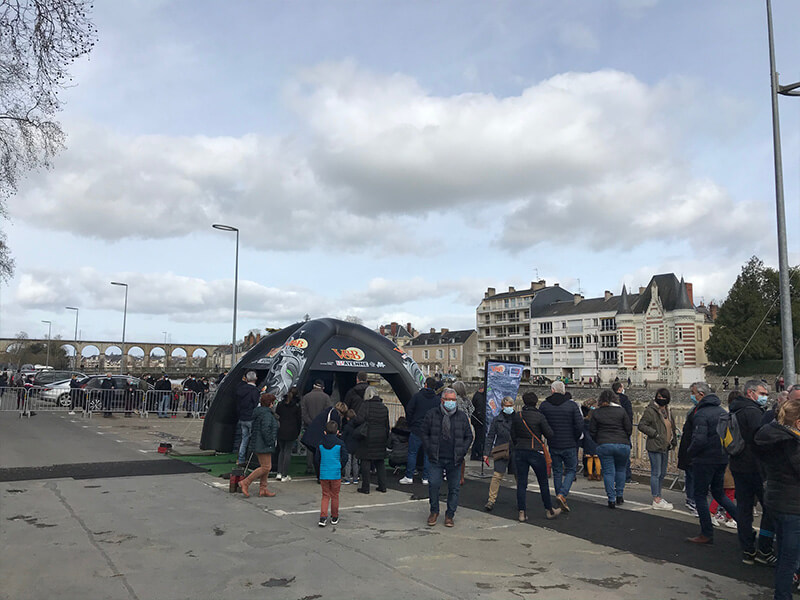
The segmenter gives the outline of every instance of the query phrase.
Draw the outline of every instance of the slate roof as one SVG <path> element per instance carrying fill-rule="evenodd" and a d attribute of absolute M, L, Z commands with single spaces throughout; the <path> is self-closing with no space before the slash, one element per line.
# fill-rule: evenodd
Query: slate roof
<path fill-rule="evenodd" d="M 410 338 L 413 336 L 411 334 L 403 325 L 397 324 L 397 334 L 393 337 L 406 337 Z M 391 332 L 391 323 L 389 324 L 383 325 L 384 329 L 384 337 L 392 337 Z M 375 330 L 380 334 L 380 326 Z"/>
<path fill-rule="evenodd" d="M 460 344 L 465 343 L 472 334 L 476 334 L 476 330 L 461 330 L 449 331 L 446 333 L 437 332 L 433 333 L 424 333 L 419 335 L 410 341 L 407 345 L 417 346 L 447 344 Z"/>
<path fill-rule="evenodd" d="M 483 299 L 481 300 L 491 300 L 511 298 L 529 296 L 536 294 L 542 291 L 555 288 L 555 286 L 549 286 L 547 287 L 541 288 L 538 290 L 534 290 L 531 288 L 521 290 L 517 290 L 513 292 L 505 292 L 496 294 Z"/>
<path fill-rule="evenodd" d="M 531 318 L 554 317 L 563 317 L 604 312 L 614 312 L 618 314 L 641 314 L 646 312 L 652 297 L 652 284 L 655 280 L 660 300 L 666 312 L 682 309 L 695 309 L 688 297 L 688 291 L 682 278 L 680 282 L 673 273 L 655 275 L 649 282 L 643 293 L 637 294 L 629 294 L 623 284 L 621 295 L 616 296 L 585 299 L 575 305 L 573 296 L 564 300 L 537 303 L 536 297 L 532 303 Z"/>

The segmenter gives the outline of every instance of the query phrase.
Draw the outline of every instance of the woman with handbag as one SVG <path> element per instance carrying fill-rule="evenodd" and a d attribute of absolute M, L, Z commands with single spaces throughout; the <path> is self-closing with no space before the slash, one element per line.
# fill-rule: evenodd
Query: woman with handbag
<path fill-rule="evenodd" d="M 534 392 L 528 392 L 522 395 L 523 403 L 522 411 L 513 415 L 511 438 L 514 451 L 514 460 L 517 479 L 517 503 L 520 521 L 527 521 L 526 503 L 529 468 L 533 468 L 538 482 L 546 518 L 551 519 L 556 518 L 561 512 L 561 508 L 553 508 L 550 493 L 548 471 L 551 461 L 549 451 L 543 440 L 543 436 L 549 439 L 553 436 L 553 431 L 543 414 L 537 409 L 538 397 Z"/>
<path fill-rule="evenodd" d="M 624 503 L 623 495 L 626 477 L 626 467 L 631 451 L 630 438 L 632 431 L 632 424 L 627 412 L 618 403 L 618 396 L 612 390 L 605 390 L 600 395 L 597 403 L 599 407 L 590 414 L 590 434 L 597 444 L 597 452 L 601 462 L 604 485 L 608 500 L 608 507 L 613 509 Z"/>
<path fill-rule="evenodd" d="M 514 400 L 508 396 L 503 398 L 501 411 L 492 421 L 486 440 L 486 447 L 490 448 L 490 454 L 494 461 L 493 473 L 489 488 L 488 500 L 485 506 L 485 511 L 491 511 L 495 504 L 503 477 L 511 463 L 511 431 Z M 488 456 L 484 456 L 484 460 L 488 465 Z"/>

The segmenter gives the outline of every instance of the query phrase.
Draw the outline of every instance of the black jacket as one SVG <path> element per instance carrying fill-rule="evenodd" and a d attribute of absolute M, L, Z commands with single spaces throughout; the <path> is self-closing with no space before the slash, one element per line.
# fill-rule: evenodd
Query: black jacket
<path fill-rule="evenodd" d="M 364 393 L 369 385 L 367 382 L 359 382 L 347 392 L 344 399 L 344 403 L 355 412 L 358 413 L 364 399 Z"/>
<path fill-rule="evenodd" d="M 407 463 L 407 458 L 409 443 L 410 430 L 406 427 L 401 428 L 396 426 L 391 429 L 387 445 L 387 447 L 390 451 L 390 464 L 393 463 L 398 465 Z"/>
<path fill-rule="evenodd" d="M 501 411 L 498 416 L 493 419 L 487 435 L 485 449 L 490 452 L 493 446 L 511 443 L 511 431 L 513 415 L 508 415 Z"/>
<path fill-rule="evenodd" d="M 774 421 L 760 428 L 754 437 L 759 458 L 766 469 L 765 504 L 768 509 L 778 513 L 795 515 L 800 514 L 800 435 L 795 431 Z"/>
<path fill-rule="evenodd" d="M 630 400 L 626 394 L 622 393 L 618 393 L 619 404 L 625 411 L 628 415 L 629 419 L 633 422 L 633 411 L 632 404 Z"/>
<path fill-rule="evenodd" d="M 301 440 L 302 443 L 314 453 L 325 436 L 325 428 L 329 420 L 337 423 L 340 430 L 342 429 L 342 419 L 340 413 L 334 408 L 329 408 L 328 410 L 324 410 L 317 415 L 306 428 Z"/>
<path fill-rule="evenodd" d="M 289 441 L 297 439 L 300 433 L 302 425 L 300 404 L 297 400 L 283 401 L 277 404 L 275 411 L 279 419 L 279 426 L 277 435 L 277 439 L 281 441 Z"/>
<path fill-rule="evenodd" d="M 692 437 L 694 415 L 697 408 L 696 406 L 689 410 L 686 416 L 678 448 L 678 458 L 677 465 L 678 469 L 686 471 L 691 465 L 691 459 L 688 454 L 688 449 L 691 443 Z"/>
<path fill-rule="evenodd" d="M 435 391 L 425 387 L 414 394 L 405 407 L 406 419 L 411 432 L 421 437 L 422 425 L 425 416 L 430 409 L 437 408 L 440 404 L 440 400 Z"/>
<path fill-rule="evenodd" d="M 473 395 L 471 401 L 474 409 L 471 418 L 472 425 L 477 429 L 481 429 L 485 427 L 486 415 L 486 401 L 485 392 L 477 391 Z"/>
<path fill-rule="evenodd" d="M 236 391 L 238 419 L 240 421 L 253 421 L 253 411 L 255 406 L 259 404 L 260 396 L 258 388 L 254 385 L 249 384 L 245 384 L 238 387 Z"/>
<path fill-rule="evenodd" d="M 440 408 L 427 412 L 423 420 L 420 437 L 430 462 L 439 463 L 439 449 L 442 432 L 442 423 L 444 415 Z M 454 464 L 459 465 L 463 460 L 473 440 L 473 436 L 468 417 L 463 411 L 457 409 L 451 417 L 451 431 L 454 441 Z"/>
<path fill-rule="evenodd" d="M 368 427 L 367 436 L 360 441 L 359 446 L 355 453 L 358 458 L 364 460 L 385 460 L 390 427 L 389 422 L 388 410 L 379 396 L 374 396 L 369 400 L 364 400 L 358 413 L 354 420 L 359 424 L 366 422 Z"/>
<path fill-rule="evenodd" d="M 693 420 L 692 439 L 687 451 L 692 465 L 702 464 L 717 465 L 728 463 L 728 456 L 723 449 L 720 439 L 716 431 L 720 418 L 725 411 L 720 405 L 720 399 L 714 394 L 709 394 L 702 398 L 694 413 Z"/>
<path fill-rule="evenodd" d="M 743 438 L 745 442 L 745 450 L 737 456 L 730 456 L 730 472 L 751 473 L 759 473 L 759 467 L 755 451 L 755 435 L 762 425 L 763 409 L 754 401 L 746 397 L 738 397 L 730 404 L 730 412 L 735 415 Z"/>
<path fill-rule="evenodd" d="M 543 451 L 542 445 L 543 437 L 547 438 L 548 442 L 553 438 L 553 431 L 544 415 L 537 408 L 524 406 L 521 412 L 515 412 L 513 416 L 511 432 L 512 443 L 515 450 L 530 450 Z M 536 441 L 531 434 L 532 432 L 540 441 Z"/>
<path fill-rule="evenodd" d="M 583 431 L 583 418 L 578 404 L 563 394 L 554 393 L 550 396 L 540 405 L 539 410 L 546 419 L 553 432 L 553 438 L 548 440 L 548 445 L 553 450 L 573 448 L 577 448 Z"/>
<path fill-rule="evenodd" d="M 165 378 L 161 378 L 156 382 L 154 387 L 156 390 L 170 392 L 171 390 L 171 384 L 170 380 Z"/>
<path fill-rule="evenodd" d="M 621 406 L 608 405 L 601 406 L 591 412 L 590 417 L 589 430 L 592 437 L 597 445 L 606 444 L 623 444 L 630 445 L 630 438 L 632 431 L 632 423 L 626 411 Z"/>

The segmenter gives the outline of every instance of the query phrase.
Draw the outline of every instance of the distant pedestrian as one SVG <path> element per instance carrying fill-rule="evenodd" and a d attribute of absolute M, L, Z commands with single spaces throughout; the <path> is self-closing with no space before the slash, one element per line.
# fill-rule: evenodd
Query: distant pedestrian
<path fill-rule="evenodd" d="M 319 523 L 319 527 L 326 527 L 329 507 L 331 524 L 336 525 L 339 521 L 339 498 L 341 483 L 342 461 L 346 451 L 338 434 L 339 429 L 336 421 L 328 421 L 325 426 L 325 432 L 315 454 L 316 467 L 318 471 L 322 495 Z"/>
<path fill-rule="evenodd" d="M 72 374 L 70 380 L 69 384 L 70 392 L 69 391 L 70 399 L 70 409 L 69 414 L 75 414 L 75 410 L 81 402 L 80 403 L 81 398 L 80 397 L 82 392 L 79 381 L 76 374 Z"/>
<path fill-rule="evenodd" d="M 256 387 L 257 374 L 253 371 L 248 371 L 245 376 L 246 383 L 238 387 L 236 391 L 237 401 L 237 410 L 238 418 L 237 427 L 241 433 L 241 442 L 238 451 L 238 457 L 237 464 L 244 466 L 253 423 L 253 415 L 255 407 L 258 405 L 260 396 L 259 390 Z"/>
<path fill-rule="evenodd" d="M 159 418 L 170 418 L 171 387 L 171 383 L 166 373 L 163 373 L 161 377 L 155 384 L 156 396 L 158 400 L 158 404 L 157 409 Z"/>
<path fill-rule="evenodd" d="M 360 462 L 361 472 L 361 484 L 357 491 L 366 494 L 370 494 L 370 469 L 374 468 L 377 475 L 377 492 L 387 492 L 386 481 L 385 461 L 390 428 L 388 410 L 382 401 L 375 388 L 370 386 L 365 390 L 363 403 L 355 419 L 358 427 L 366 427 L 366 435 L 360 440 L 356 455 Z"/>
<path fill-rule="evenodd" d="M 706 382 L 696 382 L 690 386 L 690 393 L 698 403 L 693 418 L 692 440 L 687 452 L 691 460 L 694 482 L 694 499 L 699 518 L 701 530 L 700 534 L 686 540 L 698 544 L 709 544 L 713 542 L 713 527 L 707 499 L 708 492 L 736 521 L 737 517 L 736 505 L 724 494 L 724 479 L 728 458 L 722 446 L 717 430 L 720 417 L 726 412 L 720 405 L 720 400 Z"/>
<path fill-rule="evenodd" d="M 591 412 L 596 408 L 596 399 L 591 399 L 582 403 L 581 410 L 584 420 L 584 434 L 581 442 L 581 446 L 583 450 L 583 455 L 584 471 L 587 478 L 593 481 L 600 481 L 602 472 L 600 460 L 597 451 L 597 445 L 591 436 L 589 428 Z"/>
<path fill-rule="evenodd" d="M 445 527 L 454 527 L 454 516 L 457 509 L 460 485 L 461 465 L 473 439 L 468 416 L 457 408 L 457 393 L 451 388 L 444 388 L 442 392 L 440 408 L 428 411 L 423 420 L 421 428 L 421 435 L 423 446 L 430 460 L 429 496 L 430 514 L 427 522 L 428 526 L 436 526 L 439 514 L 439 489 L 446 474 L 448 484 L 447 507 L 445 518 Z"/>
<path fill-rule="evenodd" d="M 612 390 L 617 396 L 619 405 L 623 408 L 628 415 L 629 419 L 633 422 L 633 411 L 632 404 L 625 392 L 625 386 L 620 382 L 615 382 L 612 386 Z M 625 469 L 626 485 L 632 485 L 637 483 L 632 476 L 630 455 Z M 628 378 L 628 387 L 630 387 L 630 378 Z"/>
<path fill-rule="evenodd" d="M 647 436 L 646 448 L 649 456 L 651 473 L 650 482 L 652 500 L 652 507 L 657 510 L 672 510 L 673 506 L 662 497 L 662 486 L 667 470 L 669 453 L 677 444 L 675 420 L 669 407 L 671 396 L 669 390 L 665 388 L 661 388 L 656 391 L 654 399 L 646 408 L 638 424 L 638 430 Z"/>
<path fill-rule="evenodd" d="M 292 450 L 300 434 L 302 423 L 302 418 L 298 391 L 296 387 L 292 387 L 282 402 L 278 403 L 275 410 L 279 420 L 279 427 L 277 435 L 278 452 L 277 481 L 287 482 L 291 480 L 290 470 Z"/>
<path fill-rule="evenodd" d="M 485 427 L 486 413 L 486 398 L 483 384 L 480 384 L 478 389 L 473 395 L 471 401 L 473 406 L 473 410 L 471 418 L 471 423 L 474 429 L 474 440 L 471 453 L 471 460 L 481 460 L 483 455 L 485 442 L 486 431 Z"/>
<path fill-rule="evenodd" d="M 765 508 L 770 511 L 774 522 L 777 540 L 778 558 L 775 570 L 775 587 L 774 600 L 791 600 L 793 584 L 792 579 L 798 568 L 800 561 L 800 389 L 791 388 L 790 397 L 778 410 L 777 419 L 764 426 L 756 433 L 755 442 L 766 473 L 765 498 Z"/>
<path fill-rule="evenodd" d="M 333 402 L 330 397 L 324 390 L 324 383 L 319 379 L 314 382 L 312 390 L 307 393 L 302 397 L 300 402 L 303 425 L 306 430 L 309 427 L 314 418 L 324 411 L 329 409 L 333 406 Z M 307 455 L 307 463 L 306 474 L 310 474 L 314 468 L 314 452 L 315 444 L 311 448 L 311 453 Z"/>
<path fill-rule="evenodd" d="M 396 469 L 405 466 L 407 460 L 410 431 L 408 427 L 406 418 L 400 415 L 390 432 L 387 448 L 390 452 L 389 457 L 389 466 Z"/>
<path fill-rule="evenodd" d="M 584 427 L 582 415 L 577 403 L 571 400 L 571 396 L 566 393 L 565 386 L 562 381 L 556 381 L 551 384 L 551 394 L 542 403 L 539 410 L 546 419 L 553 431 L 553 437 L 547 440 L 552 460 L 553 481 L 556 494 L 556 500 L 564 511 L 569 512 L 567 498 L 577 473 L 578 448 Z"/>
<path fill-rule="evenodd" d="M 356 438 L 355 431 L 358 425 L 355 411 L 348 409 L 345 415 L 343 427 L 339 430 L 347 453 L 346 457 L 342 459 L 344 466 L 342 477 L 342 485 L 358 484 L 360 476 L 360 464 L 356 454 L 360 445 L 361 440 Z"/>
<path fill-rule="evenodd" d="M 248 487 L 252 481 L 259 478 L 259 497 L 272 497 L 276 494 L 268 489 L 268 477 L 271 470 L 272 455 L 276 447 L 278 422 L 272 410 L 275 400 L 275 395 L 268 393 L 260 394 L 259 405 L 252 412 L 252 425 L 250 437 L 250 448 L 257 458 L 259 465 L 249 476 L 239 482 L 243 494 L 249 498 Z"/>
<path fill-rule="evenodd" d="M 425 449 L 422 442 L 422 426 L 426 415 L 429 411 L 439 408 L 440 400 L 435 391 L 438 385 L 437 379 L 429 377 L 425 382 L 425 386 L 413 395 L 405 407 L 405 413 L 410 430 L 409 447 L 405 476 L 398 482 L 405 485 L 413 483 L 414 474 L 417 467 L 418 454 L 422 450 L 423 458 L 423 466 L 422 481 L 423 485 L 428 485 L 429 481 L 430 458 Z"/>
<path fill-rule="evenodd" d="M 624 503 L 625 469 L 631 449 L 630 438 L 632 431 L 632 423 L 624 409 L 616 402 L 618 399 L 612 390 L 604 390 L 599 396 L 597 409 L 592 412 L 590 418 L 590 434 L 597 444 L 597 450 L 602 466 L 604 485 L 608 501 L 608 507 L 613 509 Z"/>
<path fill-rule="evenodd" d="M 536 476 L 542 501 L 547 519 L 553 519 L 561 513 L 562 509 L 553 507 L 550 492 L 548 473 L 549 453 L 544 441 L 545 436 L 550 441 L 553 431 L 544 415 L 537 409 L 538 397 L 534 392 L 528 392 L 522 395 L 523 407 L 521 411 L 513 415 L 511 434 L 514 453 L 515 470 L 517 477 L 517 505 L 520 521 L 527 521 L 527 504 L 526 504 L 529 469 L 533 469 Z"/>
<path fill-rule="evenodd" d="M 364 393 L 368 386 L 368 373 L 361 371 L 356 374 L 356 385 L 351 388 L 345 395 L 344 402 L 347 406 L 355 412 L 358 413 L 364 398 Z"/>
<path fill-rule="evenodd" d="M 488 453 L 483 460 L 488 463 L 489 455 L 493 460 L 493 473 L 489 488 L 488 499 L 485 507 L 485 511 L 492 511 L 496 502 L 502 480 L 512 462 L 512 445 L 511 434 L 514 411 L 514 399 L 506 395 L 502 400 L 500 413 L 492 421 L 486 440 L 486 446 Z"/>
<path fill-rule="evenodd" d="M 335 421 L 337 425 L 337 430 L 341 430 L 343 423 L 343 418 L 348 409 L 343 402 L 337 402 L 335 406 L 323 410 L 315 417 L 312 420 L 301 436 L 301 442 L 306 448 L 311 458 L 312 468 L 319 481 L 318 465 L 315 456 L 319 445 L 322 441 L 325 431 L 326 424 L 331 421 Z"/>
<path fill-rule="evenodd" d="M 101 381 L 100 387 L 102 396 L 103 417 L 108 418 L 112 417 L 112 404 L 115 397 L 115 393 L 116 385 L 111 374 L 107 373 L 105 377 Z"/>

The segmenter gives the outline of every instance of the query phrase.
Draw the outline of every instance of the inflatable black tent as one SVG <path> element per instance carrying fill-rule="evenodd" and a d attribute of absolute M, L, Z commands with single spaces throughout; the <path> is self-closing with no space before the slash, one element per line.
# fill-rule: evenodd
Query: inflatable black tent
<path fill-rule="evenodd" d="M 424 382 L 424 375 L 412 358 L 385 337 L 363 326 L 335 319 L 323 318 L 292 325 L 263 339 L 233 367 L 220 385 L 206 416 L 200 443 L 201 449 L 211 449 L 222 452 L 231 452 L 237 419 L 235 390 L 242 382 L 243 375 L 250 370 L 257 372 L 259 388 L 264 386 L 280 400 L 295 385 L 303 394 L 310 389 L 316 379 L 321 379 L 334 402 L 340 400 L 356 382 L 356 373 L 361 371 L 382 376 L 391 386 L 401 403 L 405 405 Z"/>

